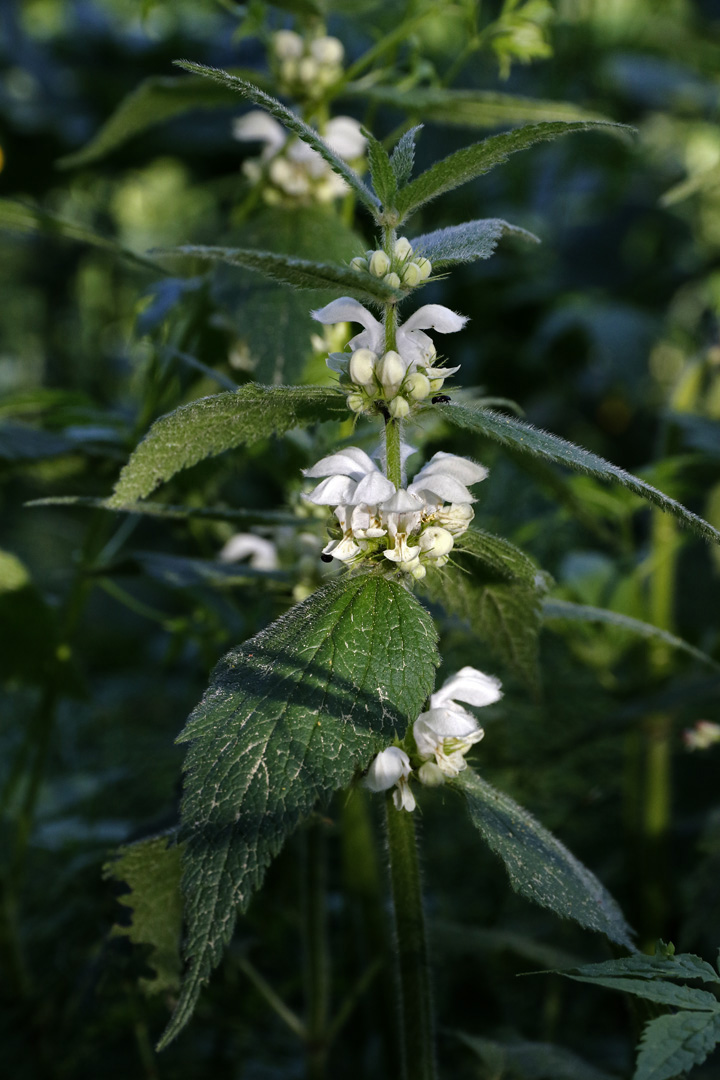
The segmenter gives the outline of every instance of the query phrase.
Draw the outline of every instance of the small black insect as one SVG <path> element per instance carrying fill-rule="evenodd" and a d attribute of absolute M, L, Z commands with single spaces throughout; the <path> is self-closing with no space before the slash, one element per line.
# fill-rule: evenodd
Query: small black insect
<path fill-rule="evenodd" d="M 382 399 L 374 402 L 375 406 L 387 422 L 390 420 L 390 414 L 386 403 Z"/>
<path fill-rule="evenodd" d="M 322 562 L 329 563 L 333 561 L 333 556 L 327 553 L 322 553 L 320 556 Z"/>
<path fill-rule="evenodd" d="M 449 396 L 442 394 L 433 396 L 430 403 L 437 404 L 443 403 L 442 404 L 448 403 L 452 400 Z"/>

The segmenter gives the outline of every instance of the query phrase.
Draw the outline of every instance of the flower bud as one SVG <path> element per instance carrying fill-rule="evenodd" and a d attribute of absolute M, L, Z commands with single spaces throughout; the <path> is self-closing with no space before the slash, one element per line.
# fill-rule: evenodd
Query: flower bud
<path fill-rule="evenodd" d="M 434 761 L 426 761 L 419 769 L 417 773 L 418 778 L 423 785 L 432 787 L 439 786 L 445 783 L 445 775 Z"/>
<path fill-rule="evenodd" d="M 418 267 L 422 280 L 428 279 L 432 271 L 432 265 L 429 259 L 419 256 L 413 259 L 413 261 Z"/>
<path fill-rule="evenodd" d="M 303 41 L 300 35 L 293 31 L 289 30 L 280 30 L 275 33 L 272 38 L 272 50 L 277 57 L 282 60 L 293 59 L 298 59 L 303 55 L 304 49 Z"/>
<path fill-rule="evenodd" d="M 394 272 L 390 272 L 385 275 L 383 279 L 384 283 L 396 289 L 400 287 L 401 282 L 399 276 Z"/>
<path fill-rule="evenodd" d="M 353 383 L 361 385 L 365 385 L 373 383 L 374 379 L 374 371 L 375 365 L 378 359 L 377 354 L 366 348 L 356 350 L 353 354 L 350 361 L 349 370 L 350 378 Z"/>
<path fill-rule="evenodd" d="M 312 57 L 306 56 L 299 61 L 298 68 L 298 74 L 300 81 L 307 85 L 311 85 L 316 81 L 318 73 L 318 66 L 316 62 Z"/>
<path fill-rule="evenodd" d="M 383 250 L 380 249 L 373 252 L 369 262 L 369 268 L 371 273 L 377 277 L 384 277 L 389 270 L 391 265 L 389 257 Z"/>
<path fill-rule="evenodd" d="M 422 279 L 421 271 L 416 262 L 412 262 L 408 264 L 403 272 L 402 279 L 403 283 L 410 286 L 416 286 Z"/>
<path fill-rule="evenodd" d="M 400 237 L 395 241 L 394 248 L 394 253 L 397 258 L 401 260 L 404 260 L 411 256 L 413 249 L 408 239 L 404 237 Z"/>
<path fill-rule="evenodd" d="M 418 541 L 421 551 L 427 556 L 433 558 L 438 558 L 446 555 L 452 550 L 454 542 L 452 534 L 447 530 L 440 527 L 430 526 L 423 531 Z"/>
<path fill-rule="evenodd" d="M 317 62 L 324 65 L 331 65 L 336 66 L 342 63 L 344 56 L 344 48 L 341 41 L 335 37 L 327 36 L 317 38 L 311 42 L 310 47 L 311 54 Z"/>
<path fill-rule="evenodd" d="M 411 576 L 416 580 L 421 580 L 425 578 L 427 572 L 426 567 L 419 563 L 411 572 Z"/>
<path fill-rule="evenodd" d="M 350 261 L 350 267 L 358 271 L 368 271 L 368 261 L 366 258 L 357 256 Z"/>
<path fill-rule="evenodd" d="M 416 371 L 405 380 L 403 388 L 405 393 L 416 401 L 422 400 L 428 396 L 431 391 L 431 382 L 426 376 Z"/>
<path fill-rule="evenodd" d="M 364 408 L 364 399 L 362 395 L 358 393 L 352 393 L 347 398 L 347 405 L 350 410 L 356 413 L 362 412 Z"/>
<path fill-rule="evenodd" d="M 440 378 L 430 379 L 430 390 L 434 393 L 442 389 L 444 381 L 444 379 Z"/>
<path fill-rule="evenodd" d="M 408 416 L 410 412 L 410 406 L 406 399 L 398 396 L 391 401 L 388 406 L 388 410 L 391 416 L 396 419 L 402 419 Z"/>
<path fill-rule="evenodd" d="M 286 84 L 294 83 L 298 76 L 298 67 L 299 61 L 293 58 L 289 58 L 281 61 L 280 68 L 280 80 Z"/>
<path fill-rule="evenodd" d="M 378 361 L 375 367 L 375 375 L 383 389 L 387 399 L 395 397 L 405 376 L 406 366 L 397 352 L 390 350 Z"/>

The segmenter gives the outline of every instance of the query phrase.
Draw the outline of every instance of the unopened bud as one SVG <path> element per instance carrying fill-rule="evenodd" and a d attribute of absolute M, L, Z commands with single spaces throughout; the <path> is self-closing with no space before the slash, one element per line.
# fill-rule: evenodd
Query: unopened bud
<path fill-rule="evenodd" d="M 318 66 L 316 62 L 312 57 L 306 56 L 299 61 L 298 68 L 298 76 L 301 82 L 307 85 L 312 85 L 316 80 L 318 72 Z"/>
<path fill-rule="evenodd" d="M 405 376 L 406 367 L 401 357 L 397 352 L 390 350 L 378 361 L 375 367 L 375 374 L 388 399 L 396 395 Z"/>
<path fill-rule="evenodd" d="M 352 393 L 347 398 L 347 405 L 350 410 L 356 413 L 362 412 L 364 408 L 364 399 L 362 395 L 358 393 Z"/>
<path fill-rule="evenodd" d="M 395 241 L 394 248 L 394 253 L 397 258 L 401 260 L 404 260 L 412 254 L 413 249 L 408 239 L 404 237 L 400 237 Z"/>
<path fill-rule="evenodd" d="M 422 552 L 429 557 L 434 558 L 438 558 L 446 555 L 452 550 L 454 543 L 452 534 L 448 531 L 440 527 L 432 526 L 428 526 L 420 536 L 418 543 Z"/>
<path fill-rule="evenodd" d="M 383 277 L 388 273 L 391 264 L 388 256 L 383 250 L 379 249 L 372 253 L 369 263 L 370 272 L 377 277 Z"/>
<path fill-rule="evenodd" d="M 310 51 L 317 62 L 324 65 L 341 65 L 344 55 L 344 48 L 341 41 L 335 37 L 325 36 L 316 39 L 310 43 Z"/>
<path fill-rule="evenodd" d="M 431 390 L 431 382 L 426 376 L 419 372 L 415 372 L 406 378 L 403 388 L 404 392 L 415 400 L 422 400 L 430 394 Z"/>
<path fill-rule="evenodd" d="M 391 272 L 385 275 L 383 279 L 384 283 L 393 288 L 398 289 L 401 283 L 400 279 L 397 273 Z"/>
<path fill-rule="evenodd" d="M 419 581 L 425 578 L 427 572 L 425 566 L 420 564 L 411 571 L 411 575 L 414 579 Z"/>
<path fill-rule="evenodd" d="M 405 398 L 399 396 L 390 401 L 388 406 L 388 410 L 391 416 L 395 419 L 403 419 L 409 415 L 410 411 L 410 406 Z"/>
<path fill-rule="evenodd" d="M 377 354 L 366 348 L 362 348 L 353 353 L 350 361 L 349 370 L 350 378 L 353 383 L 361 385 L 371 384 L 374 380 L 374 369 L 378 359 Z"/>
<path fill-rule="evenodd" d="M 294 83 L 298 77 L 298 67 L 299 61 L 293 58 L 283 59 L 280 65 L 280 79 L 285 83 Z"/>
<path fill-rule="evenodd" d="M 424 280 L 428 278 L 432 271 L 432 265 L 429 259 L 419 256 L 413 259 L 413 262 L 417 265 L 421 275 L 421 279 Z"/>
<path fill-rule="evenodd" d="M 417 776 L 420 782 L 426 786 L 432 787 L 441 785 L 445 783 L 445 775 L 436 763 L 431 761 L 427 761 L 417 770 Z"/>
<path fill-rule="evenodd" d="M 410 262 L 403 271 L 402 280 L 404 284 L 411 286 L 417 285 L 423 279 L 419 266 L 414 262 Z"/>
<path fill-rule="evenodd" d="M 280 30 L 275 33 L 272 38 L 272 49 L 274 53 L 278 58 L 283 60 L 292 59 L 298 59 L 303 55 L 304 49 L 303 41 L 300 35 L 293 31 L 287 30 Z"/>
<path fill-rule="evenodd" d="M 368 267 L 368 262 L 366 258 L 358 256 L 358 257 L 353 258 L 350 262 L 349 266 L 357 271 L 367 271 Z"/>

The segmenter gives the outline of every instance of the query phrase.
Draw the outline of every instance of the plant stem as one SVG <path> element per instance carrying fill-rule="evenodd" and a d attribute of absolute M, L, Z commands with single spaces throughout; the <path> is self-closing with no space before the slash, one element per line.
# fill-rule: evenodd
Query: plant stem
<path fill-rule="evenodd" d="M 390 792 L 386 799 L 386 812 L 391 884 L 395 921 L 397 965 L 401 1012 L 402 1077 L 406 1080 L 436 1080 L 433 1015 L 419 865 L 413 814 L 395 809 Z"/>
<path fill-rule="evenodd" d="M 305 945 L 307 1020 L 307 1065 L 308 1077 L 312 1080 L 320 1080 L 324 1077 L 328 1045 L 327 1039 L 330 968 L 325 909 L 326 869 L 325 834 L 323 824 L 317 821 L 310 823 L 305 832 L 303 899 L 303 914 Z"/>
<path fill-rule="evenodd" d="M 401 431 L 401 426 L 398 420 L 391 419 L 386 421 L 385 431 L 386 451 L 386 473 L 389 480 L 398 488 L 402 487 Z"/>

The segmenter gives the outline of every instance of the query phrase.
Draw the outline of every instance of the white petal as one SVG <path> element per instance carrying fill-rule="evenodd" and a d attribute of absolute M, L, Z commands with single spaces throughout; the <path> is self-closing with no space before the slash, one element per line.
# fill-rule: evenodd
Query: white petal
<path fill-rule="evenodd" d="M 338 452 L 324 457 L 309 469 L 303 470 L 304 475 L 311 478 L 318 477 L 340 475 L 347 476 L 357 481 L 367 474 L 376 471 L 376 466 L 367 454 L 358 447 L 348 447 Z"/>
<path fill-rule="evenodd" d="M 417 743 L 418 738 L 416 728 L 420 731 L 423 738 L 434 740 L 434 746 L 446 739 L 464 739 L 470 736 L 476 735 L 482 730 L 474 716 L 460 707 L 455 708 L 443 707 L 433 707 L 425 713 L 421 713 L 415 723 L 413 730 Z"/>
<path fill-rule="evenodd" d="M 363 781 L 364 785 L 373 791 L 377 792 L 387 790 L 397 783 L 403 777 L 407 777 L 411 770 L 409 759 L 406 753 L 398 747 L 390 746 L 375 757 Z"/>
<path fill-rule="evenodd" d="M 405 810 L 411 813 L 416 807 L 416 801 L 407 780 L 401 779 L 398 783 L 397 789 L 393 794 L 393 801 L 397 810 Z"/>
<path fill-rule="evenodd" d="M 461 701 L 478 706 L 483 706 L 495 703 L 502 697 L 501 684 L 497 678 L 487 675 L 476 669 L 468 666 L 462 669 L 445 681 L 442 687 L 432 695 L 430 700 L 432 710 L 453 701 Z"/>
<path fill-rule="evenodd" d="M 454 367 L 425 367 L 425 373 L 429 379 L 440 378 L 447 378 L 455 374 L 459 371 L 461 366 L 459 365 Z"/>
<path fill-rule="evenodd" d="M 220 551 L 218 557 L 221 562 L 234 562 L 249 556 L 249 565 L 255 569 L 268 570 L 275 570 L 278 566 L 278 560 L 276 546 L 270 541 L 254 534 L 238 533 L 231 537 Z"/>
<path fill-rule="evenodd" d="M 341 375 L 347 375 L 351 357 L 350 353 L 330 353 L 325 362 L 327 367 L 332 371 Z"/>
<path fill-rule="evenodd" d="M 379 507 L 383 512 L 393 513 L 419 512 L 423 507 L 422 501 L 417 495 L 411 494 L 408 490 L 400 488 L 395 493 L 395 494 L 385 500 Z"/>
<path fill-rule="evenodd" d="M 464 485 L 453 477 L 442 473 L 425 476 L 409 485 L 408 490 L 411 494 L 419 495 L 426 503 L 441 501 L 461 503 L 473 503 L 475 499 Z"/>
<path fill-rule="evenodd" d="M 380 471 L 374 470 L 363 478 L 358 484 L 352 499 L 352 504 L 363 504 L 375 505 L 391 497 L 395 490 L 394 486 Z"/>
<path fill-rule="evenodd" d="M 345 116 L 336 116 L 327 123 L 324 133 L 325 141 L 337 155 L 347 161 L 351 161 L 360 157 L 365 153 L 367 142 L 361 131 L 361 124 L 353 118 Z"/>
<path fill-rule="evenodd" d="M 311 492 L 303 497 L 316 505 L 327 505 L 334 506 L 339 504 L 348 503 L 354 493 L 357 482 L 347 477 L 335 475 L 323 481 Z"/>
<path fill-rule="evenodd" d="M 326 324 L 333 324 L 343 322 L 352 322 L 359 323 L 373 335 L 382 333 L 382 326 L 366 308 L 357 301 L 348 297 L 341 297 L 331 302 L 324 307 L 311 312 L 312 317 L 319 322 Z"/>
<path fill-rule="evenodd" d="M 451 476 L 465 485 L 477 483 L 487 478 L 488 474 L 488 469 L 468 459 L 449 453 L 438 451 L 415 477 L 415 483 L 428 476 L 441 474 Z"/>
<path fill-rule="evenodd" d="M 460 315 L 441 305 L 430 304 L 422 307 L 403 323 L 402 329 L 407 332 L 416 330 L 433 329 L 443 333 L 451 333 L 461 330 L 468 320 L 465 316 Z"/>
<path fill-rule="evenodd" d="M 275 150 L 280 148 L 286 141 L 287 135 L 284 128 L 271 116 L 263 110 L 252 110 L 233 122 L 233 137 L 240 141 L 258 141 L 263 142 L 269 147 Z"/>
<path fill-rule="evenodd" d="M 359 553 L 360 548 L 355 542 L 352 537 L 345 537 L 340 541 L 334 541 L 329 543 L 323 550 L 323 554 L 330 554 L 334 558 L 344 562 L 349 560 Z"/>
<path fill-rule="evenodd" d="M 404 326 L 397 329 L 397 342 L 398 350 L 408 365 L 419 365 L 423 366 L 432 361 L 436 355 L 436 350 L 431 338 L 421 330 L 407 331 Z"/>

